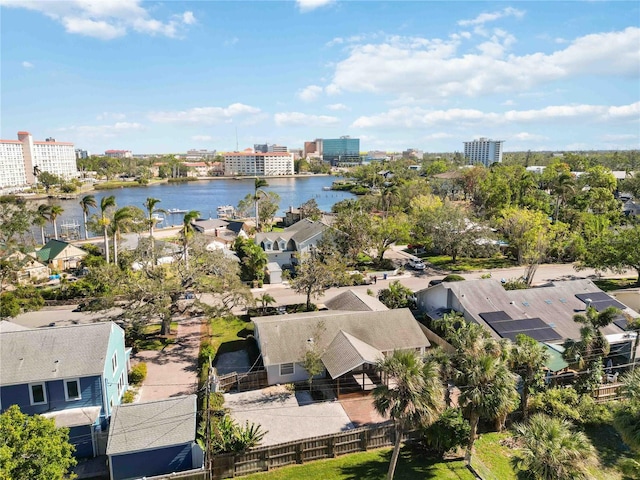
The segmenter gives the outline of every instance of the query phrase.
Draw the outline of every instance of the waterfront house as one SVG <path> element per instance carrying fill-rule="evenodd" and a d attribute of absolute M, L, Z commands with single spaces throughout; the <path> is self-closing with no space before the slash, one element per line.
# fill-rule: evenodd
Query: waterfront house
<path fill-rule="evenodd" d="M 505 290 L 500 281 L 493 279 L 479 279 L 460 282 L 445 282 L 416 292 L 418 310 L 433 318 L 441 317 L 444 312 L 453 311 L 462 313 L 466 320 L 481 325 L 489 331 L 493 338 L 514 340 L 517 334 L 525 334 L 542 343 L 559 346 L 567 339 L 579 340 L 581 325 L 572 319 L 576 313 L 584 314 L 588 305 L 599 311 L 611 306 L 621 309 L 621 314 L 614 322 L 601 329 L 611 345 L 610 357 L 616 365 L 628 363 L 636 358 L 634 350 L 636 333 L 626 331 L 627 318 L 640 318 L 639 314 L 601 290 L 589 280 L 576 280 L 555 282 L 549 285 L 521 290 Z"/>
<path fill-rule="evenodd" d="M 31 256 L 23 254 L 22 252 L 16 250 L 11 253 L 0 252 L 0 257 L 15 264 L 17 268 L 15 271 L 15 281 L 20 284 L 24 284 L 30 282 L 34 282 L 48 280 L 51 272 L 49 267 L 45 265 Z"/>
<path fill-rule="evenodd" d="M 297 382 L 307 380 L 309 376 L 303 365 L 305 354 L 311 348 L 317 349 L 325 370 L 320 376 L 334 380 L 338 395 L 350 390 L 370 390 L 379 380 L 375 371 L 375 362 L 396 350 L 414 350 L 423 355 L 430 343 L 409 309 L 396 309 L 374 311 L 322 311 L 283 315 L 258 317 L 253 319 L 255 326 L 255 337 L 258 343 L 270 385 Z"/>
<path fill-rule="evenodd" d="M 65 271 L 75 269 L 79 267 L 82 259 L 88 255 L 86 251 L 71 244 L 60 240 L 51 239 L 39 250 L 35 252 L 36 259 L 48 265 L 52 270 Z"/>
<path fill-rule="evenodd" d="M 101 454 L 100 440 L 108 426 L 108 421 L 115 406 L 120 404 L 128 385 L 128 372 L 130 349 L 125 349 L 124 330 L 112 322 L 105 322 L 72 326 L 21 330 L 4 327 L 0 334 L 0 412 L 15 404 L 26 414 L 40 414 L 54 419 L 58 427 L 68 427 L 70 431 L 70 442 L 76 447 L 75 456 L 80 457 L 90 457 Z"/>
<path fill-rule="evenodd" d="M 106 453 L 109 459 L 110 480 L 121 480 L 161 475 L 202 469 L 204 464 L 204 453 L 196 441 L 196 395 L 187 395 L 151 402 L 132 404 L 125 404 L 115 407 L 112 418 Z"/>

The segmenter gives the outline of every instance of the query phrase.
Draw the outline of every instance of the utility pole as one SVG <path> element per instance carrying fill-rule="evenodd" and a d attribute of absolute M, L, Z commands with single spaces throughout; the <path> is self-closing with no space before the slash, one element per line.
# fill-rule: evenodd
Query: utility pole
<path fill-rule="evenodd" d="M 205 400 L 206 409 L 205 416 L 206 421 L 205 436 L 205 464 L 207 467 L 207 471 L 211 474 L 212 467 L 211 442 L 211 429 L 210 406 L 210 399 L 212 375 L 212 360 L 210 355 L 209 360 L 208 373 L 205 392 L 206 397 Z"/>

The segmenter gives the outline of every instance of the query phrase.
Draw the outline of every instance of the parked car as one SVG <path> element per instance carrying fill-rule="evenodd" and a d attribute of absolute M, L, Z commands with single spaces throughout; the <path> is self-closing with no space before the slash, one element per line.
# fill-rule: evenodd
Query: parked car
<path fill-rule="evenodd" d="M 415 258 L 411 258 L 408 263 L 409 267 L 410 267 L 415 270 L 423 270 L 426 268 L 424 263 L 419 259 Z"/>

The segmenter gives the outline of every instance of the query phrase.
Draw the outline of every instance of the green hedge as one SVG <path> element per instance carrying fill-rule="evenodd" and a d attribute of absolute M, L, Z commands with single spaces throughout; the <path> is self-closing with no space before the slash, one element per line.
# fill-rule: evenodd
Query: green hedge
<path fill-rule="evenodd" d="M 147 367 L 146 363 L 142 362 L 133 366 L 129 374 L 129 380 L 130 384 L 135 385 L 139 385 L 143 382 L 147 375 Z"/>

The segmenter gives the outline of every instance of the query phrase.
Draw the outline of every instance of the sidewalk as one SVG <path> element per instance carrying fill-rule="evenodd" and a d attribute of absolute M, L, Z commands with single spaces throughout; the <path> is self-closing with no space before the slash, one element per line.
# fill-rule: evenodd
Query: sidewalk
<path fill-rule="evenodd" d="M 197 365 L 200 342 L 200 335 L 201 317 L 179 319 L 176 343 L 163 351 L 142 351 L 137 353 L 133 359 L 134 363 L 147 362 L 147 376 L 138 393 L 138 402 L 144 402 L 195 393 L 197 389 Z"/>

